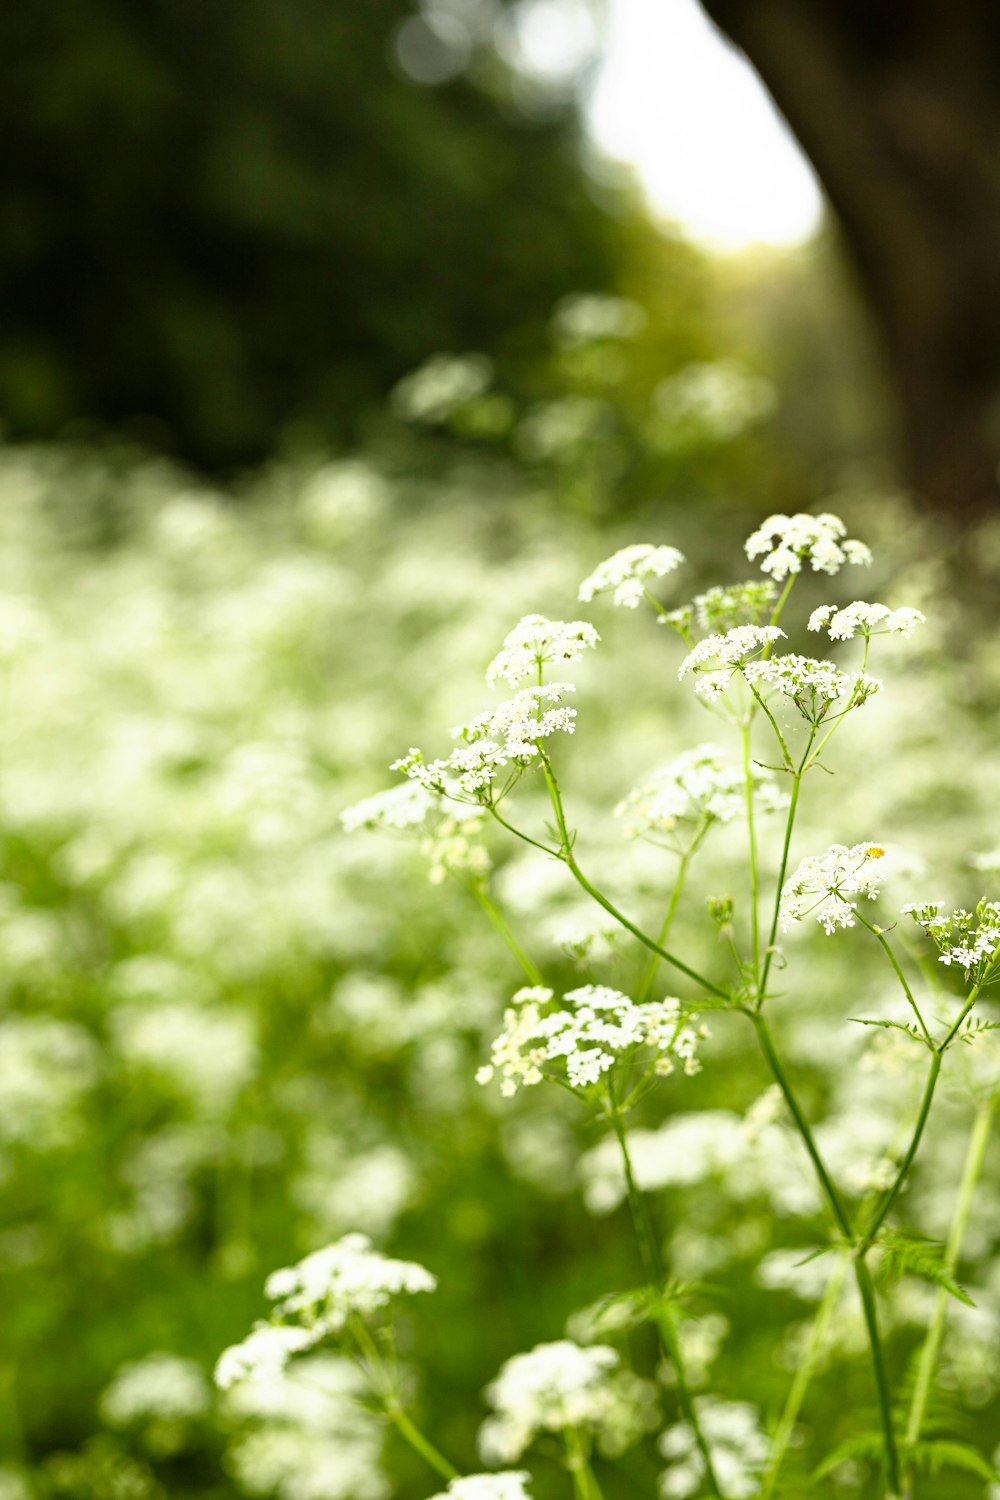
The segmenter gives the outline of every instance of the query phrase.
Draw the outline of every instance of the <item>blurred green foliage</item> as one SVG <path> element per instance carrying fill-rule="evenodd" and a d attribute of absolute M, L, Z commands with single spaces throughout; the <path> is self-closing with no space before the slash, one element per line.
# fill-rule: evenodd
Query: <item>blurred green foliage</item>
<path fill-rule="evenodd" d="M 14 435 L 51 435 L 72 421 L 122 429 L 210 468 L 258 460 L 288 431 L 328 439 L 352 429 L 362 408 L 433 350 L 493 347 L 505 336 L 527 361 L 550 306 L 564 291 L 614 282 L 619 191 L 588 185 L 581 162 L 575 93 L 532 84 L 501 58 L 493 39 L 506 7 L 488 2 L 458 6 L 446 32 L 459 58 L 434 87 L 415 81 L 396 60 L 403 27 L 422 27 L 417 46 L 444 48 L 406 0 L 149 0 L 61 0 L 45 7 L 6 5 L 0 12 L 0 122 L 5 144 L 0 310 L 6 332 L 0 363 L 0 413 Z"/>
<path fill-rule="evenodd" d="M 574 615 L 577 580 L 634 529 L 593 520 L 569 499 L 590 481 L 558 451 L 528 467 L 445 431 L 470 417 L 460 400 L 433 428 L 386 427 L 386 446 L 334 462 L 270 465 L 233 502 L 154 460 L 111 463 L 67 448 L 6 450 L 0 472 L 3 560 L 0 635 L 8 707 L 3 727 L 0 1066 L 0 1267 L 5 1333 L 0 1375 L 1 1495 L 82 1499 L 310 1495 L 308 1440 L 291 1426 L 299 1471 L 266 1482 L 240 1459 L 247 1434 L 276 1426 L 206 1395 L 213 1359 L 263 1313 L 266 1272 L 353 1228 L 433 1269 L 441 1289 L 406 1312 L 402 1336 L 421 1420 L 442 1447 L 473 1468 L 482 1389 L 509 1355 L 562 1334 L 569 1314 L 639 1275 L 626 1222 L 600 1154 L 601 1129 L 560 1095 L 501 1100 L 471 1082 L 519 972 L 460 884 L 430 885 L 420 852 L 374 835 L 340 833 L 338 811 L 392 779 L 382 767 L 413 742 L 434 743 L 488 699 L 479 674 L 522 612 Z M 974 900 L 981 880 L 966 858 L 995 842 L 996 740 L 986 711 L 999 685 L 992 631 L 967 631 L 924 534 L 896 503 L 837 500 L 880 558 L 869 588 L 924 607 L 933 625 L 892 654 L 906 668 L 852 725 L 802 824 L 801 849 L 881 830 L 927 859 L 934 893 Z M 811 1295 L 762 1282 L 756 1268 L 771 1249 L 800 1259 L 825 1233 L 806 1167 L 773 1125 L 730 1171 L 710 1163 L 689 1136 L 677 1148 L 698 1170 L 657 1196 L 657 1219 L 677 1271 L 716 1288 L 689 1309 L 716 1387 L 775 1421 L 799 1350 Z M 676 682 L 677 653 L 650 621 L 601 609 L 602 651 L 581 675 L 580 726 L 562 771 L 588 862 L 627 908 L 654 918 L 672 876 L 623 840 L 609 809 L 651 766 L 720 730 Z M 881 979 L 860 976 L 853 947 L 816 937 L 824 984 L 781 1001 L 777 1022 L 830 1147 L 876 1157 L 921 1080 L 874 1067 L 867 1037 L 847 1019 L 883 999 Z M 995 1356 L 1000 1287 L 989 1207 L 999 1189 L 993 1160 L 962 1273 L 977 1302 L 951 1352 L 943 1394 L 984 1452 L 993 1445 L 1000 1375 Z M 700 1078 L 671 1082 L 636 1122 L 650 1130 L 703 1109 L 726 1140 L 767 1084 L 736 1020 L 717 1021 Z M 553 984 L 581 981 L 557 933 L 586 917 L 559 873 L 496 843 L 494 890 Z M 790 1494 L 871 1398 L 854 1305 L 845 1299 L 829 1369 L 811 1389 Z M 739 545 L 755 516 L 705 490 L 700 508 L 676 500 L 646 510 L 647 537 L 679 544 L 693 561 L 692 589 L 745 572 Z M 969 1112 L 957 1077 L 920 1163 L 906 1212 L 945 1232 Z M 188 1361 L 203 1393 L 181 1418 L 147 1410 L 123 1420 L 105 1394 L 125 1366 L 159 1351 Z M 683 950 L 714 962 L 704 897 L 727 889 L 742 856 L 723 829 L 680 915 Z M 660 1462 L 651 1442 L 599 1470 L 608 1500 L 654 1493 Z M 894 1368 L 915 1348 L 926 1305 L 906 1281 L 885 1300 Z M 402 1500 L 423 1500 L 435 1486 L 413 1455 L 386 1436 L 383 1481 Z M 700 451 L 720 485 L 726 446 L 715 426 L 674 420 L 679 454 Z M 643 960 L 616 942 L 584 970 L 627 988 Z M 982 1485 L 949 1473 L 925 1484 L 920 1500 L 966 1500 Z M 532 1461 L 539 1500 L 565 1495 L 566 1473 L 545 1455 Z M 858 1462 L 826 1484 L 828 1494 L 869 1495 L 870 1472 Z M 652 1374 L 656 1351 L 641 1329 L 627 1340 L 635 1368 Z M 978 540 L 983 563 L 1000 555 L 995 527 Z"/>

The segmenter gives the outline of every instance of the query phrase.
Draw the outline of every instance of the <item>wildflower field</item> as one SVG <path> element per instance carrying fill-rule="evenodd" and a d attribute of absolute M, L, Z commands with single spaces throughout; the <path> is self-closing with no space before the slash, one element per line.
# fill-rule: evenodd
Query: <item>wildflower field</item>
<path fill-rule="evenodd" d="M 994 980 L 1000 943 L 1000 656 L 994 620 L 956 587 L 931 534 L 899 501 L 853 492 L 770 518 L 735 501 L 649 506 L 637 522 L 580 501 L 596 482 L 579 445 L 594 412 L 567 406 L 532 416 L 525 436 L 560 457 L 549 476 L 459 447 L 423 470 L 378 447 L 333 461 L 275 463 L 236 493 L 214 492 L 153 459 L 116 463 L 69 449 L 10 449 L 0 457 L 3 881 L 0 891 L 0 1279 L 0 1500 L 214 1500 L 245 1495 L 290 1500 L 611 1500 L 804 1496 L 957 1500 L 1000 1495 L 994 1470 L 1000 1390 L 1000 1165 L 992 1138 L 1000 1075 Z M 479 423 L 504 416 L 472 370 L 440 368 L 398 396 L 421 420 L 476 397 Z M 689 378 L 685 410 L 736 434 L 762 390 L 706 369 Z M 983 568 L 1000 558 L 1000 534 L 986 524 L 975 544 Z"/>

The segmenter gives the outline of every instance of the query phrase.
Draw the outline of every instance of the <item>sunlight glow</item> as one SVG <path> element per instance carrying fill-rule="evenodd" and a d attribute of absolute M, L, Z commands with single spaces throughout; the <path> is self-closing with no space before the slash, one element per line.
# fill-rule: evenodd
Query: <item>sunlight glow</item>
<path fill-rule="evenodd" d="M 711 25 L 695 0 L 610 0 L 606 52 L 595 79 L 588 111 L 593 140 L 603 155 L 635 165 L 654 212 L 678 225 L 694 239 L 718 250 L 736 250 L 753 244 L 792 245 L 807 239 L 818 227 L 823 201 L 813 172 L 748 62 Z"/>

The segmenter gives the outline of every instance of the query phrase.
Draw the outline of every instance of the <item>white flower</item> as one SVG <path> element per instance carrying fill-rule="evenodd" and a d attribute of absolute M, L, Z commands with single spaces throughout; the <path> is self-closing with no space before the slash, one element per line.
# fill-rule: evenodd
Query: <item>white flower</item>
<path fill-rule="evenodd" d="M 735 672 L 741 669 L 761 651 L 769 647 L 785 633 L 780 628 L 773 626 L 742 625 L 735 627 L 724 634 L 712 634 L 697 644 L 684 659 L 677 672 L 680 680 L 692 672 L 700 675 L 695 687 L 696 693 L 706 701 L 715 701 L 727 690 Z"/>
<path fill-rule="evenodd" d="M 447 1491 L 433 1496 L 430 1500 L 530 1500 L 527 1487 L 531 1475 L 524 1471 L 504 1471 L 493 1473 L 476 1474 L 451 1479 Z"/>
<path fill-rule="evenodd" d="M 746 664 L 745 676 L 749 684 L 758 690 L 766 686 L 790 699 L 808 722 L 817 725 L 828 716 L 832 706 L 844 697 L 853 709 L 861 706 L 881 688 L 878 680 L 861 673 L 849 674 L 840 671 L 833 663 L 792 653 Z"/>
<path fill-rule="evenodd" d="M 822 855 L 804 858 L 781 892 L 779 915 L 782 930 L 787 931 L 793 922 L 813 915 L 829 936 L 839 929 L 854 926 L 857 903 L 846 899 L 852 896 L 877 897 L 890 861 L 883 847 L 869 840 L 849 847 L 837 844 L 830 846 Z"/>
<path fill-rule="evenodd" d="M 553 331 L 558 341 L 565 346 L 572 347 L 603 340 L 625 340 L 634 338 L 644 330 L 647 319 L 644 309 L 634 301 L 604 294 L 572 294 L 560 300 L 552 320 Z"/>
<path fill-rule="evenodd" d="M 725 753 L 712 744 L 702 744 L 652 773 L 648 781 L 628 794 L 615 808 L 615 815 L 625 820 L 625 832 L 630 837 L 643 837 L 655 842 L 660 837 L 667 837 L 671 847 L 678 848 L 677 830 L 679 824 L 691 824 L 693 837 L 702 828 L 713 822 L 728 823 L 746 814 L 745 782 L 742 767 L 727 761 Z M 752 779 L 757 811 L 770 812 L 787 806 L 787 796 L 778 787 L 773 773 L 764 767 L 752 767 Z"/>
<path fill-rule="evenodd" d="M 294 1266 L 273 1272 L 265 1284 L 265 1294 L 276 1303 L 275 1312 L 279 1317 L 299 1319 L 305 1327 L 317 1330 L 317 1337 L 340 1331 L 351 1314 L 367 1317 L 386 1306 L 396 1295 L 435 1291 L 437 1280 L 419 1264 L 386 1258 L 372 1249 L 367 1235 L 351 1234 L 308 1256 Z"/>
<path fill-rule="evenodd" d="M 423 786 L 408 781 L 373 795 L 343 810 L 340 817 L 345 832 L 353 832 L 358 829 L 407 830 L 423 826 L 435 800 Z"/>
<path fill-rule="evenodd" d="M 444 421 L 457 409 L 481 395 L 489 388 L 493 374 L 492 361 L 483 354 L 471 353 L 461 356 L 442 354 L 433 355 L 398 383 L 391 394 L 392 407 L 403 420 L 432 424 Z"/>
<path fill-rule="evenodd" d="M 269 1380 L 278 1375 L 293 1355 L 306 1349 L 316 1342 L 311 1331 L 304 1328 L 260 1323 L 241 1342 L 224 1350 L 216 1365 L 214 1377 L 217 1386 L 224 1390 L 243 1380 Z"/>
<path fill-rule="evenodd" d="M 777 596 L 777 588 L 768 580 L 750 580 L 739 584 L 713 587 L 702 594 L 696 595 L 692 601 L 660 617 L 660 623 L 673 625 L 687 640 L 695 619 L 701 628 L 716 633 L 724 633 L 738 625 L 746 624 L 757 625 L 769 612 Z"/>
<path fill-rule="evenodd" d="M 766 554 L 761 565 L 763 571 L 779 582 L 801 570 L 803 560 L 808 559 L 814 571 L 835 574 L 844 563 L 870 564 L 872 559 L 870 549 L 858 540 L 844 540 L 846 528 L 840 517 L 829 514 L 813 515 L 798 513 L 792 516 L 781 514 L 772 515 L 748 538 L 745 548 L 748 558 L 753 559 L 762 554 Z"/>
<path fill-rule="evenodd" d="M 564 994 L 572 1008 L 548 1009 L 554 992 L 541 986 L 518 990 L 504 1016 L 504 1030 L 492 1043 L 491 1063 L 477 1071 L 477 1081 L 485 1085 L 500 1073 L 502 1094 L 512 1096 L 519 1087 L 535 1086 L 543 1080 L 546 1064 L 555 1064 L 571 1088 L 584 1089 L 595 1084 L 622 1058 L 632 1059 L 642 1047 L 653 1054 L 653 1071 L 664 1076 L 673 1071 L 675 1058 L 681 1061 L 687 1074 L 696 1073 L 700 1066 L 695 1055 L 697 1032 L 683 1020 L 679 1001 L 672 997 L 639 1005 L 620 992 L 601 985 L 587 985 Z"/>
<path fill-rule="evenodd" d="M 539 1345 L 506 1361 L 485 1394 L 495 1413 L 480 1428 L 479 1447 L 485 1459 L 492 1462 L 514 1462 L 539 1433 L 579 1428 L 593 1433 L 604 1452 L 621 1453 L 655 1420 L 654 1392 L 649 1383 L 618 1369 L 619 1359 L 614 1349 L 601 1345 L 582 1347 L 568 1340 Z"/>
<path fill-rule="evenodd" d="M 293 1355 L 313 1346 L 329 1335 L 340 1333 L 351 1316 L 366 1318 L 386 1307 L 395 1296 L 434 1291 L 437 1283 L 432 1274 L 419 1264 L 386 1258 L 372 1249 L 366 1235 L 350 1234 L 290 1267 L 271 1273 L 265 1285 L 265 1293 L 275 1304 L 273 1316 L 288 1320 L 282 1323 L 258 1324 L 247 1338 L 224 1352 L 216 1367 L 215 1381 L 223 1389 L 242 1379 L 274 1378 Z"/>
<path fill-rule="evenodd" d="M 526 689 L 454 730 L 452 735 L 465 741 L 447 757 L 426 763 L 419 749 L 413 748 L 391 766 L 433 793 L 459 799 L 488 802 L 497 773 L 512 764 L 521 771 L 538 756 L 538 741 L 558 732 L 574 733 L 576 710 L 558 706 L 543 708 L 545 704 L 558 705 L 561 697 L 575 690 L 572 683 L 554 683 Z"/>
<path fill-rule="evenodd" d="M 121 1365 L 100 1398 L 100 1410 L 103 1421 L 114 1427 L 125 1427 L 144 1418 L 164 1418 L 173 1421 L 198 1418 L 208 1411 L 210 1395 L 207 1381 L 199 1365 L 192 1360 L 167 1353 L 154 1352 L 141 1359 Z"/>
<path fill-rule="evenodd" d="M 578 662 L 586 649 L 595 647 L 600 639 L 594 627 L 585 621 L 554 621 L 536 613 L 524 617 L 504 638 L 504 647 L 487 667 L 486 680 L 491 687 L 501 678 L 514 688 L 527 678 L 537 680 L 544 663 L 566 664 Z"/>
<path fill-rule="evenodd" d="M 906 905 L 902 909 L 903 913 L 910 915 L 931 939 L 939 950 L 939 962 L 949 967 L 954 966 L 962 969 L 966 979 L 982 985 L 1000 952 L 1000 903 L 983 899 L 977 905 L 974 912 L 958 909 L 946 917 L 941 914 L 942 902 Z"/>
<path fill-rule="evenodd" d="M 769 1455 L 769 1442 L 760 1427 L 756 1409 L 748 1403 L 723 1401 L 712 1397 L 698 1397 L 696 1403 L 699 1423 L 711 1453 L 713 1466 L 721 1491 L 731 1500 L 748 1500 L 759 1492 L 760 1476 Z M 660 1493 L 664 1500 L 683 1500 L 700 1492 L 706 1466 L 689 1423 L 681 1422 L 667 1429 L 659 1440 L 660 1451 L 671 1463 L 661 1478 Z"/>
<path fill-rule="evenodd" d="M 900 634 L 909 637 L 916 626 L 926 622 L 926 616 L 919 610 L 907 607 L 892 610 L 883 604 L 856 601 L 842 609 L 832 605 L 822 606 L 813 611 L 808 622 L 808 630 L 814 631 L 826 630 L 832 640 L 848 640 L 859 634 L 869 639 L 874 634 Z"/>
<path fill-rule="evenodd" d="M 580 585 L 578 599 L 587 603 L 600 594 L 613 591 L 613 603 L 635 609 L 645 594 L 645 580 L 652 578 L 662 578 L 684 563 L 684 557 L 676 548 L 664 545 L 635 544 L 618 551 L 599 565 Z"/>

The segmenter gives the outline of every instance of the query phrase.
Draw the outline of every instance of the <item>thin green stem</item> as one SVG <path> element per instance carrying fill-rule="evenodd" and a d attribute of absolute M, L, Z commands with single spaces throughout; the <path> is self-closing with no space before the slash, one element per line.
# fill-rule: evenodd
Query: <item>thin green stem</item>
<path fill-rule="evenodd" d="M 773 626 L 777 625 L 799 573 L 791 572 L 788 577 L 770 618 L 769 624 Z"/>
<path fill-rule="evenodd" d="M 478 881 L 472 887 L 474 896 L 522 969 L 532 985 L 541 986 L 544 982 L 541 972 L 521 945 L 506 921 L 502 913 Z"/>
<path fill-rule="evenodd" d="M 974 1196 L 990 1135 L 992 1120 L 998 1102 L 995 1096 L 980 1105 L 975 1117 L 966 1153 L 958 1199 L 944 1254 L 943 1269 L 950 1277 L 955 1274 Z M 932 1317 L 920 1355 L 904 1440 L 907 1449 L 912 1449 L 920 1438 L 944 1333 L 949 1294 L 945 1288 L 939 1287 Z M 912 1483 L 911 1474 L 907 1479 L 907 1494 Z"/>
<path fill-rule="evenodd" d="M 603 1496 L 590 1463 L 587 1448 L 580 1431 L 576 1426 L 566 1428 L 567 1464 L 573 1481 L 574 1493 L 578 1500 L 603 1500 Z"/>
<path fill-rule="evenodd" d="M 833 723 L 805 764 L 804 769 L 808 770 L 818 759 L 825 747 L 842 723 L 847 714 L 852 710 L 855 705 L 860 688 L 860 682 L 866 667 L 870 649 L 870 637 L 866 636 L 861 663 L 858 673 L 858 679 L 845 707 L 840 713 L 836 715 Z"/>
<path fill-rule="evenodd" d="M 680 1408 L 692 1431 L 705 1466 L 705 1477 L 712 1495 L 717 1500 L 724 1500 L 715 1473 L 710 1449 L 703 1433 L 692 1394 L 686 1376 L 680 1339 L 673 1311 L 663 1298 L 666 1280 L 666 1272 L 658 1239 L 649 1216 L 648 1205 L 636 1182 L 622 1114 L 612 1098 L 610 1108 L 611 1119 L 621 1153 L 626 1185 L 626 1193 L 646 1276 L 656 1296 L 656 1324 L 664 1354 L 674 1371 Z"/>
<path fill-rule="evenodd" d="M 942 1052 L 934 1051 L 919 1111 L 910 1142 L 893 1182 L 883 1196 L 869 1224 L 857 1246 L 856 1255 L 863 1257 L 870 1248 L 904 1184 L 918 1150 L 930 1112 L 943 1060 Z"/>
<path fill-rule="evenodd" d="M 560 852 L 551 848 L 530 836 L 507 821 L 498 811 L 495 805 L 490 803 L 488 809 L 495 820 L 509 832 L 526 843 L 553 858 L 560 858 Z"/>
<path fill-rule="evenodd" d="M 809 1340 L 797 1370 L 772 1440 L 771 1451 L 760 1494 L 760 1500 L 769 1500 L 773 1492 L 807 1392 L 823 1353 L 833 1315 L 842 1289 L 847 1263 L 846 1256 L 840 1255 L 829 1279 L 810 1331 Z"/>
<path fill-rule="evenodd" d="M 586 877 L 576 860 L 573 851 L 573 840 L 568 828 L 560 790 L 550 761 L 544 749 L 540 747 L 541 760 L 562 846 L 559 854 L 578 883 L 602 908 L 652 952 L 683 973 L 702 988 L 724 1000 L 730 1000 L 729 993 L 705 977 L 654 940 L 627 917 Z"/>
<path fill-rule="evenodd" d="M 681 856 L 674 884 L 664 918 L 657 939 L 657 946 L 662 948 L 666 942 L 677 909 L 690 861 L 700 839 Z M 646 965 L 638 988 L 637 1003 L 643 1003 L 648 1000 L 652 992 L 656 974 L 660 961 L 660 954 L 652 952 Z"/>
<path fill-rule="evenodd" d="M 778 1056 L 766 1020 L 760 1011 L 744 1011 L 753 1023 L 762 1054 L 784 1098 L 811 1160 L 822 1191 L 830 1207 L 839 1228 L 848 1241 L 854 1242 L 854 1229 L 848 1212 L 832 1180 L 816 1144 L 811 1129 Z"/>
<path fill-rule="evenodd" d="M 447 1480 L 458 1477 L 459 1472 L 434 1446 L 419 1429 L 402 1406 L 394 1373 L 388 1366 L 360 1316 L 350 1319 L 349 1326 L 365 1362 L 373 1389 L 381 1400 L 386 1415 L 409 1445 L 417 1452 L 438 1475 Z"/>
<path fill-rule="evenodd" d="M 387 1413 L 401 1435 L 420 1456 L 446 1481 L 459 1477 L 459 1471 L 436 1449 L 416 1426 L 402 1407 L 397 1405 L 387 1407 Z"/>
<path fill-rule="evenodd" d="M 868 922 L 861 911 L 857 909 L 856 914 L 860 923 L 875 936 L 885 952 L 919 1024 L 922 1033 L 929 1046 L 934 1047 L 933 1039 L 927 1027 L 915 997 L 885 933 L 879 928 Z"/>
<path fill-rule="evenodd" d="M 900 1488 L 900 1470 L 898 1449 L 894 1430 L 891 1401 L 878 1325 L 874 1288 L 867 1264 L 863 1257 L 856 1256 L 854 1262 L 855 1277 L 860 1294 L 872 1360 L 882 1433 L 887 1483 L 893 1499 L 898 1496 Z"/>
<path fill-rule="evenodd" d="M 803 774 L 799 771 L 794 774 L 793 783 L 785 829 L 773 911 L 758 989 L 758 1006 L 762 1004 L 766 994 L 767 984 L 773 961 L 780 911 L 780 904 L 789 858 L 790 848 Z"/>
<path fill-rule="evenodd" d="M 753 963 L 753 978 L 755 986 L 759 986 L 760 968 L 759 878 L 753 799 L 753 788 L 750 746 L 750 724 L 744 723 L 741 727 L 741 732 L 750 871 Z"/>

